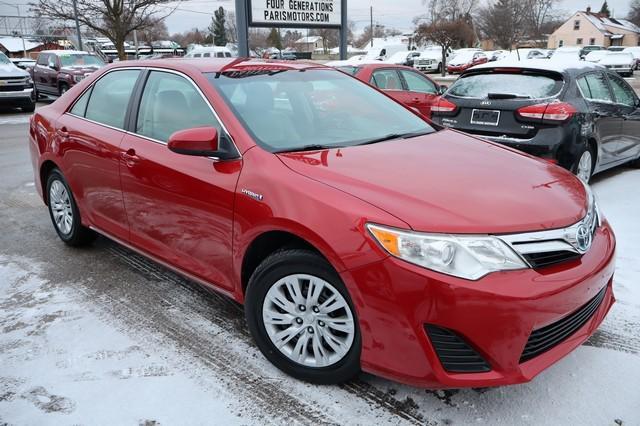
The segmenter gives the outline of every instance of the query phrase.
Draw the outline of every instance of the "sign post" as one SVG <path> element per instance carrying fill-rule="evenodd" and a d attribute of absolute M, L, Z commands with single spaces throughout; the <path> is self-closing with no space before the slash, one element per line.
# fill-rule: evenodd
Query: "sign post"
<path fill-rule="evenodd" d="M 347 0 L 236 0 L 236 23 L 238 31 L 238 48 L 240 56 L 249 56 L 248 41 L 248 27 L 256 27 L 301 28 L 334 28 L 340 30 L 340 59 L 346 59 L 347 53 Z"/>

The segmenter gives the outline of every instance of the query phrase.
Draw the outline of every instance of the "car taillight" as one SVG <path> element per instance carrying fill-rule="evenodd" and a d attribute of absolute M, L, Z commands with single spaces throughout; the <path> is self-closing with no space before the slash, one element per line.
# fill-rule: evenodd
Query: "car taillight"
<path fill-rule="evenodd" d="M 439 97 L 437 102 L 431 107 L 431 111 L 437 113 L 454 113 L 457 109 L 457 105 L 453 103 L 446 99 Z"/>
<path fill-rule="evenodd" d="M 576 109 L 571 104 L 563 102 L 553 102 L 546 104 L 539 104 L 522 107 L 517 110 L 517 114 L 522 118 L 531 120 L 555 123 L 565 122 L 576 114 Z"/>

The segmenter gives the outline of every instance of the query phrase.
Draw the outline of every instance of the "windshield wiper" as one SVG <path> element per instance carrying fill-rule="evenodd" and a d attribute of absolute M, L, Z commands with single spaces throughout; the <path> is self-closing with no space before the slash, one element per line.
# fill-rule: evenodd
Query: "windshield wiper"
<path fill-rule="evenodd" d="M 488 99 L 514 99 L 519 98 L 524 99 L 528 99 L 531 97 L 528 95 L 522 95 L 510 93 L 488 93 L 487 96 Z"/>
<path fill-rule="evenodd" d="M 390 140 L 397 139 L 406 139 L 424 135 L 431 133 L 430 131 L 419 131 L 421 132 L 398 133 L 393 133 L 377 138 L 369 140 L 355 144 L 357 146 L 373 144 Z"/>
<path fill-rule="evenodd" d="M 314 144 L 310 144 L 299 147 L 294 147 L 281 150 L 274 152 L 277 153 L 284 153 L 295 152 L 312 151 L 330 149 L 343 147 L 339 145 L 330 145 Z"/>

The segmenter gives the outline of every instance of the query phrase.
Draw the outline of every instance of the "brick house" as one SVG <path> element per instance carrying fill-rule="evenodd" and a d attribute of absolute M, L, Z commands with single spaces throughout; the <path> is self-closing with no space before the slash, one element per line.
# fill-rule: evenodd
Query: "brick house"
<path fill-rule="evenodd" d="M 572 16 L 568 20 L 549 36 L 547 44 L 547 48 L 556 48 L 564 46 L 574 46 L 581 47 L 587 45 L 601 45 L 605 47 L 614 46 L 640 46 L 640 27 L 624 19 L 608 18 L 603 14 L 596 13 L 592 12 L 590 7 L 587 7 L 586 11 L 578 11 Z"/>

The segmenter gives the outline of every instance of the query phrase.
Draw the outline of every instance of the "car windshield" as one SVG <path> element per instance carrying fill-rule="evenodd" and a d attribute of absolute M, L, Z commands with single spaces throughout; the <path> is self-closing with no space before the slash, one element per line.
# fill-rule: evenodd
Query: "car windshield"
<path fill-rule="evenodd" d="M 0 63 L 3 64 L 9 64 L 10 62 L 10 61 L 6 55 L 4 53 L 0 52 Z"/>
<path fill-rule="evenodd" d="M 245 68 L 241 71 L 205 74 L 259 145 L 272 152 L 291 151 L 351 146 L 382 141 L 388 139 L 430 133 L 435 131 L 428 123 L 386 96 L 366 84 L 335 70 L 306 69 L 300 70 L 271 69 L 266 70 Z"/>
<path fill-rule="evenodd" d="M 103 61 L 98 57 L 94 55 L 86 54 L 59 54 L 61 62 L 63 67 L 84 66 L 101 66 L 105 65 Z"/>
<path fill-rule="evenodd" d="M 563 81 L 560 75 L 546 74 L 539 74 L 531 72 L 521 73 L 507 72 L 509 73 L 491 72 L 492 73 L 472 74 L 463 77 L 455 81 L 446 94 L 460 97 L 479 98 L 488 98 L 488 94 L 512 94 L 516 97 L 535 98 L 551 97 L 559 93 L 563 85 Z"/>

